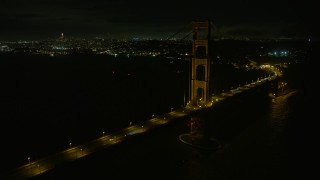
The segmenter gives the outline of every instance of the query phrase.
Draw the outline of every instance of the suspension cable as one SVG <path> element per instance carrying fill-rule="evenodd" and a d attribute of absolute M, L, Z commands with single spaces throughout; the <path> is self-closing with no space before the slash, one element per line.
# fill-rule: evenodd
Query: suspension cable
<path fill-rule="evenodd" d="M 168 38 L 165 40 L 169 40 L 179 33 L 186 29 L 191 23 L 189 22 L 188 24 L 178 31 L 172 35 Z M 189 35 L 189 34 L 188 33 L 188 35 Z"/>

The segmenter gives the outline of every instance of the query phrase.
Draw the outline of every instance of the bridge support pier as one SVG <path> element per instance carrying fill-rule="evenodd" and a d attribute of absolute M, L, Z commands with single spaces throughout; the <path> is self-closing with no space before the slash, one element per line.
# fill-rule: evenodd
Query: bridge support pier
<path fill-rule="evenodd" d="M 209 46 L 211 30 L 210 25 L 211 25 L 210 21 L 206 21 L 202 22 L 193 22 L 193 40 L 192 47 L 191 78 L 191 91 L 190 100 L 193 106 L 200 106 L 202 107 L 206 105 L 209 100 L 209 95 L 210 67 L 210 59 Z"/>

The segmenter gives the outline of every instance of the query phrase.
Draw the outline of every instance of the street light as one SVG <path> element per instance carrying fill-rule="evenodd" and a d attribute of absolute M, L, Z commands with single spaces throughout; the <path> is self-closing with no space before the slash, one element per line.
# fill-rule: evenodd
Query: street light
<path fill-rule="evenodd" d="M 105 131 L 103 131 L 102 133 L 103 137 L 105 135 Z"/>
<path fill-rule="evenodd" d="M 70 141 L 69 146 L 71 149 L 72 144 Z"/>
<path fill-rule="evenodd" d="M 30 159 L 32 158 L 28 157 L 28 161 L 30 164 Z"/>

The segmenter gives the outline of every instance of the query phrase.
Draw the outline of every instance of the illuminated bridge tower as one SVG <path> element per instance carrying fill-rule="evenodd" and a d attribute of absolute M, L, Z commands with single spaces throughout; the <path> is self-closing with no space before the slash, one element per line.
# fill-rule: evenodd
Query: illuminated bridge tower
<path fill-rule="evenodd" d="M 209 42 L 210 44 L 211 34 L 210 21 L 201 21 L 203 22 L 194 21 L 192 26 L 193 30 L 192 60 L 191 71 L 191 104 L 198 106 L 202 106 L 206 104 L 209 100 L 209 95 L 210 65 Z"/>

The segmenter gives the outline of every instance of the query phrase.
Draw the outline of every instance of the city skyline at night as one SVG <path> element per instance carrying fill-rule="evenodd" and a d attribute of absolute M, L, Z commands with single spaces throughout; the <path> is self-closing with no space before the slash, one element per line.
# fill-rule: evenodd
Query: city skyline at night
<path fill-rule="evenodd" d="M 309 136 L 313 111 L 316 82 L 313 68 L 318 67 L 313 64 L 319 56 L 318 52 L 320 29 L 315 25 L 316 3 L 312 0 L 297 2 L 286 0 L 253 1 L 247 0 L 205 1 L 176 1 L 80 0 L 0 0 L 0 75 L 1 79 L 0 100 L 0 135 L 2 159 L 0 165 L 0 179 L 133 179 L 211 179 L 220 180 L 243 179 L 303 179 L 311 174 L 306 169 L 307 159 L 313 159 L 310 149 L 300 144 L 311 139 L 313 135 Z"/>

